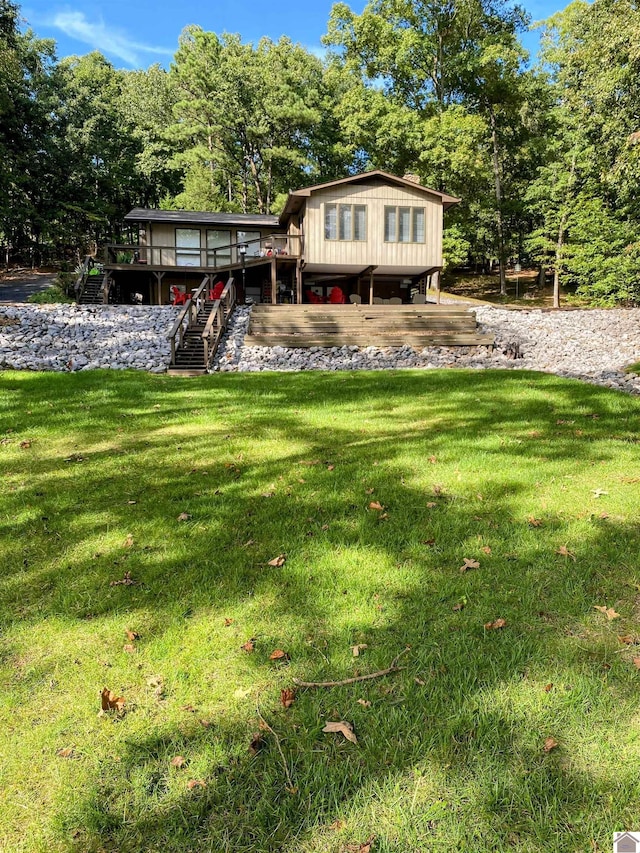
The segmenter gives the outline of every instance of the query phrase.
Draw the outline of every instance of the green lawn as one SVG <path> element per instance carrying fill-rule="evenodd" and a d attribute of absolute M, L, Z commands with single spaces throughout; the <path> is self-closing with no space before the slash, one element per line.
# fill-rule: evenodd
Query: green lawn
<path fill-rule="evenodd" d="M 446 371 L 400 373 L 226 375 L 187 380 L 130 373 L 0 374 L 0 455 L 2 470 L 0 561 L 0 849 L 9 853 L 272 852 L 334 853 L 363 849 L 373 835 L 372 853 L 420 851 L 585 851 L 610 849 L 613 830 L 640 829 L 640 673 L 633 662 L 640 640 L 640 400 L 606 390 L 535 373 Z M 301 680 L 338 680 L 387 668 L 401 652 L 399 673 L 335 688 L 298 689 L 292 707 L 284 709 L 279 692 Z M 352 722 L 359 744 L 321 729 L 330 719 Z M 103 687 L 125 698 L 124 712 L 99 713 Z M 284 650 L 291 660 L 270 661 L 274 649 Z M 280 568 L 268 562 L 282 553 L 287 559 Z M 465 558 L 481 565 L 461 573 Z M 254 637 L 254 652 L 240 649 Z"/>

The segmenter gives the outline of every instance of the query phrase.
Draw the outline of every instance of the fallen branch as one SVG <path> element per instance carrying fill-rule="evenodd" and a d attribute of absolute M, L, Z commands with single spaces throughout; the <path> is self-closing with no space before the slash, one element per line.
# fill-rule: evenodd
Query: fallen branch
<path fill-rule="evenodd" d="M 258 706 L 256 706 L 256 712 L 264 729 L 270 732 L 274 736 L 275 742 L 281 758 L 288 785 L 287 791 L 292 794 L 296 793 L 297 789 L 293 783 L 285 756 L 281 747 L 279 738 L 277 734 L 264 718 L 261 713 Z"/>
<path fill-rule="evenodd" d="M 354 683 L 381 677 L 405 669 L 406 667 L 391 666 L 389 668 L 372 673 L 360 676 L 352 677 L 337 681 L 323 682 L 307 682 L 294 678 L 293 681 L 297 686 L 309 688 L 324 687 L 331 687 L 342 686 Z"/>
<path fill-rule="evenodd" d="M 337 681 L 323 682 L 307 682 L 294 678 L 293 681 L 298 687 L 314 688 L 319 687 L 324 688 L 337 687 L 372 679 L 380 677 L 400 671 L 406 668 L 397 666 L 397 662 L 401 656 L 409 651 L 411 647 L 407 645 L 393 660 L 389 668 L 365 675 L 352 677 Z"/>

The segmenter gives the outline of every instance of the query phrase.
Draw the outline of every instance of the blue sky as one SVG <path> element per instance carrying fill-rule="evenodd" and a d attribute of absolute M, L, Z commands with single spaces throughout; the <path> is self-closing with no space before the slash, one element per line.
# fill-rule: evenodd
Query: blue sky
<path fill-rule="evenodd" d="M 39 36 L 56 39 L 59 57 L 99 50 L 117 67 L 127 68 L 146 67 L 156 61 L 167 66 L 176 48 L 179 34 L 187 24 L 197 24 L 205 29 L 217 32 L 239 32 L 245 41 L 256 41 L 265 34 L 275 40 L 284 34 L 314 51 L 321 51 L 320 42 L 333 4 L 332 0 L 307 0 L 298 4 L 288 0 L 262 0 L 215 0 L 205 3 L 189 0 L 167 3 L 162 0 L 110 0 L 109 4 L 80 0 L 69 3 L 60 0 L 24 0 L 21 11 L 23 17 Z M 554 0 L 532 0 L 524 3 L 535 20 L 543 18 L 564 7 L 567 3 Z M 531 51 L 536 49 L 537 35 L 531 34 L 524 38 L 526 45 Z M 356 13 L 362 10 L 367 0 L 354 0 L 349 4 Z"/>

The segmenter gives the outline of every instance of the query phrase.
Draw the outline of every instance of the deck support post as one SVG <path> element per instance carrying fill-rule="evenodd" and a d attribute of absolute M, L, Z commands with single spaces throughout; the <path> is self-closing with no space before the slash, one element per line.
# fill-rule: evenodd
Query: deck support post
<path fill-rule="evenodd" d="M 302 304 L 302 269 L 301 260 L 297 258 L 296 265 L 295 277 L 296 283 L 296 304 Z"/>
<path fill-rule="evenodd" d="M 372 268 L 369 275 L 369 304 L 373 306 L 374 292 L 374 272 Z"/>
<path fill-rule="evenodd" d="M 277 276 L 276 259 L 274 256 L 271 261 L 271 302 L 274 306 L 277 302 L 277 297 L 276 288 Z"/>
<path fill-rule="evenodd" d="M 156 278 L 157 289 L 156 298 L 156 305 L 162 305 L 161 295 L 161 291 L 162 281 L 164 277 L 165 273 L 164 271 L 153 271 Z"/>
<path fill-rule="evenodd" d="M 434 283 L 436 299 L 436 304 L 440 304 L 441 299 L 440 280 L 440 270 L 436 270 L 433 274 L 432 282 Z"/>

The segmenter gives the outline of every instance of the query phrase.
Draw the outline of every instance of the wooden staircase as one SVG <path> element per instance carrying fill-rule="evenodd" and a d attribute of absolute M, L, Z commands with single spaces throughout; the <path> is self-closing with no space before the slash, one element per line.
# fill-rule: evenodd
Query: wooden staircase
<path fill-rule="evenodd" d="M 478 333 L 475 313 L 464 307 L 449 305 L 272 305 L 260 304 L 253 306 L 249 329 L 244 341 L 246 346 L 321 347 L 337 347 L 350 345 L 388 347 L 408 345 L 417 348 L 432 346 L 462 346 L 493 345 L 494 336 Z"/>
<path fill-rule="evenodd" d="M 95 305 L 104 303 L 104 290 L 105 274 L 100 275 L 86 276 L 79 300 L 79 304 L 86 304 Z"/>
<path fill-rule="evenodd" d="M 233 278 L 229 279 L 219 299 L 209 300 L 210 282 L 207 276 L 198 290 L 181 311 L 168 337 L 171 343 L 171 362 L 167 372 L 172 375 L 193 376 L 206 374 L 236 304 L 236 292 Z"/>

